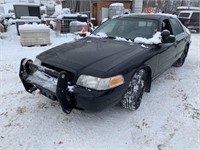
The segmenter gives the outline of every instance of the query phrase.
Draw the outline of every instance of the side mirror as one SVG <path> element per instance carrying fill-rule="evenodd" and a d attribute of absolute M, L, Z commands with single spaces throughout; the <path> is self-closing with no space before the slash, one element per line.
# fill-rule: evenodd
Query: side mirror
<path fill-rule="evenodd" d="M 161 32 L 162 39 L 162 43 L 174 43 L 175 41 L 175 36 L 174 35 L 170 35 L 170 32 L 167 30 L 165 30 Z"/>
<path fill-rule="evenodd" d="M 161 36 L 164 38 L 168 38 L 170 35 L 170 31 L 168 30 L 164 30 L 161 32 Z"/>

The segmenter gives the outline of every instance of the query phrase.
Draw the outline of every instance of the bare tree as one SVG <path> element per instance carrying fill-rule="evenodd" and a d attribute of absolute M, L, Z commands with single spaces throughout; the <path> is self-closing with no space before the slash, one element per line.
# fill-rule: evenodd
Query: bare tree
<path fill-rule="evenodd" d="M 190 7 L 191 6 L 200 7 L 200 0 L 158 0 L 159 7 L 163 12 L 168 13 L 172 13 L 176 12 L 177 7 L 180 6 L 186 6 Z"/>

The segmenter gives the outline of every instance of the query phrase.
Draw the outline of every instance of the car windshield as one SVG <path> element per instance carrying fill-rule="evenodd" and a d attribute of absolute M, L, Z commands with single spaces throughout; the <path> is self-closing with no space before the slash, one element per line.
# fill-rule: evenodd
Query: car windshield
<path fill-rule="evenodd" d="M 125 18 L 115 18 L 117 19 L 112 19 L 107 21 L 98 28 L 93 32 L 93 35 L 97 35 L 102 33 L 107 35 L 108 38 L 114 38 L 119 37 L 124 38 L 128 40 L 133 40 L 137 37 L 150 38 L 152 38 L 155 33 L 157 32 L 158 28 L 158 22 L 154 20 L 146 19 Z"/>

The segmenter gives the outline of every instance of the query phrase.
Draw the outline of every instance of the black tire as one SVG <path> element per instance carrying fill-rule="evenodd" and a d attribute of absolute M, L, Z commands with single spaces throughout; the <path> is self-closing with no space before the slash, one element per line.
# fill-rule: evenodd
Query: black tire
<path fill-rule="evenodd" d="M 200 27 L 196 29 L 196 32 L 199 33 L 200 31 Z"/>
<path fill-rule="evenodd" d="M 173 65 L 173 66 L 178 67 L 182 67 L 184 63 L 187 56 L 189 47 L 187 46 L 186 46 L 184 51 L 183 52 L 181 56 Z"/>
<path fill-rule="evenodd" d="M 132 110 L 137 110 L 139 108 L 144 91 L 146 75 L 146 73 L 144 69 L 141 69 L 135 73 L 131 80 L 129 84 L 129 86 L 127 90 L 123 96 L 121 103 L 124 108 Z"/>

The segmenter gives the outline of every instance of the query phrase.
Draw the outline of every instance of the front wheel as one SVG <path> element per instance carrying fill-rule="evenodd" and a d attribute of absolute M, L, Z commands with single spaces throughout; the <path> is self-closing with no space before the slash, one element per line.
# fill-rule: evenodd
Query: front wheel
<path fill-rule="evenodd" d="M 127 109 L 134 110 L 138 109 L 140 105 L 141 101 L 144 91 L 146 75 L 146 73 L 144 69 L 140 69 L 142 70 L 137 71 L 132 78 L 129 84 L 129 86 L 127 90 L 123 96 L 123 98 L 121 102 L 122 106 Z"/>

